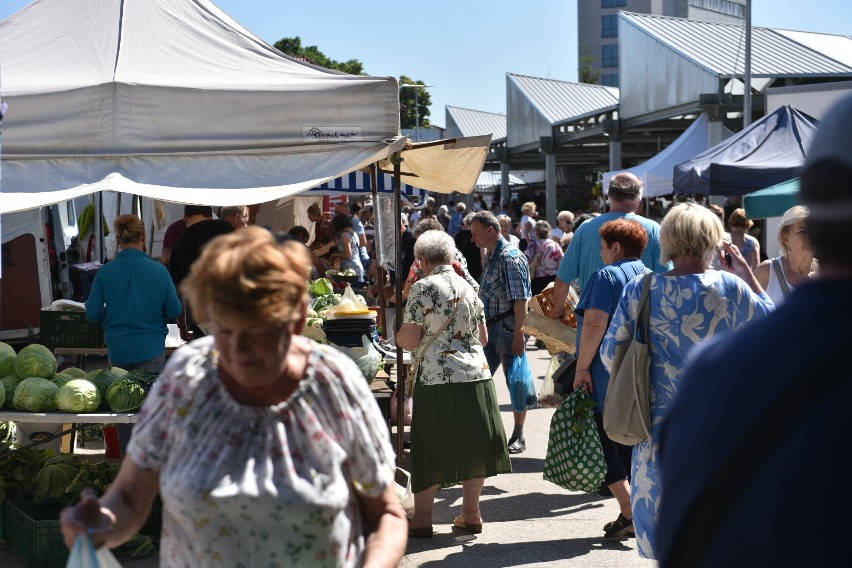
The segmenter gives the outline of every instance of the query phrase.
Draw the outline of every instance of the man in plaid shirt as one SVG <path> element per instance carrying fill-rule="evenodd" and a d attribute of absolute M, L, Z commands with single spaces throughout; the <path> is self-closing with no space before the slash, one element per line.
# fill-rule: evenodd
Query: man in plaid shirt
<path fill-rule="evenodd" d="M 527 260 L 523 253 L 502 237 L 498 220 L 491 212 L 481 211 L 474 214 L 471 225 L 472 240 L 487 251 L 480 284 L 479 296 L 484 305 L 488 336 L 484 351 L 492 376 L 501 362 L 507 380 L 514 356 L 525 354 L 526 338 L 521 329 L 526 318 L 528 301 L 531 297 L 531 286 Z M 525 451 L 523 429 L 526 413 L 514 412 L 514 430 L 508 442 L 509 453 L 516 454 Z"/>

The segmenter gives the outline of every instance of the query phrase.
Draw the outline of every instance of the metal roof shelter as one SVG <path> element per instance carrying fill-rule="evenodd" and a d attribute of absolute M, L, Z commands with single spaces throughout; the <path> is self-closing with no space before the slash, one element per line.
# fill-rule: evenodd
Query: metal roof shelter
<path fill-rule="evenodd" d="M 507 119 L 505 114 L 494 113 L 447 105 L 445 109 L 446 115 L 446 128 L 448 137 L 463 136 L 492 135 L 492 142 L 506 139 Z"/>

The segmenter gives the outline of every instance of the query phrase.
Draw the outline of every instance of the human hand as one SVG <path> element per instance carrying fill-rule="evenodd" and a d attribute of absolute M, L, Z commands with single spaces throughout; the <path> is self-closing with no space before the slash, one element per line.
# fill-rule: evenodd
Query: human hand
<path fill-rule="evenodd" d="M 721 259 L 721 265 L 725 270 L 734 274 L 744 279 L 748 278 L 752 271 L 747 262 L 736 245 L 728 241 L 723 241 L 720 255 Z"/>
<path fill-rule="evenodd" d="M 525 335 L 521 332 L 516 332 L 513 337 L 512 350 L 513 354 L 517 356 L 523 355 L 525 352 L 526 339 Z"/>
<path fill-rule="evenodd" d="M 189 330 L 185 327 L 180 327 L 179 330 L 180 335 L 181 339 L 185 341 L 186 342 L 191 342 L 193 339 L 193 332 Z"/>
<path fill-rule="evenodd" d="M 101 507 L 94 490 L 90 488 L 81 490 L 81 500 L 77 505 L 63 509 L 60 517 L 61 529 L 66 547 L 72 549 L 78 536 L 88 534 L 92 537 L 95 547 L 99 548 L 106 544 L 109 538 L 114 535 L 115 516 L 108 509 Z"/>
<path fill-rule="evenodd" d="M 593 392 L 593 384 L 591 375 L 588 369 L 575 369 L 575 378 L 573 384 L 573 388 L 576 389 L 582 388 L 589 393 Z"/>

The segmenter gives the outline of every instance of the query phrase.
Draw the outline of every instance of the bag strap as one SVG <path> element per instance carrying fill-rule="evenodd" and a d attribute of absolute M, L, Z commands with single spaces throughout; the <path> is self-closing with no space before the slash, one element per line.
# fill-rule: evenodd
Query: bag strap
<path fill-rule="evenodd" d="M 784 298 L 788 298 L 790 294 L 790 290 L 783 271 L 783 266 L 781 261 L 777 257 L 772 260 L 772 264 L 774 269 L 775 276 L 778 281 Z"/>
<path fill-rule="evenodd" d="M 691 515 L 681 521 L 668 566 L 694 567 L 702 565 L 713 542 L 755 474 L 776 448 L 814 407 L 830 397 L 850 380 L 848 370 L 844 372 L 848 359 L 848 353 L 852 344 L 846 341 L 816 364 L 808 367 L 778 396 L 740 439 L 739 443 L 712 475 L 693 502 Z"/>
<path fill-rule="evenodd" d="M 462 287 L 459 299 L 447 320 L 446 320 L 432 337 L 425 345 L 420 352 L 420 357 L 414 359 L 408 370 L 408 375 L 411 377 L 416 377 L 416 372 L 421 362 L 423 357 L 428 349 L 440 335 L 446 329 L 457 313 L 460 306 L 466 296 L 467 289 Z"/>

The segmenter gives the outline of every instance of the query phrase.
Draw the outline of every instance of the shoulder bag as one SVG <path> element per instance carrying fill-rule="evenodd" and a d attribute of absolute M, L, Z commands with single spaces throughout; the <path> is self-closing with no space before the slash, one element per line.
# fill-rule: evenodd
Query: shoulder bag
<path fill-rule="evenodd" d="M 650 389 L 649 370 L 650 360 L 648 340 L 648 331 L 650 316 L 650 303 L 649 299 L 651 280 L 654 274 L 646 274 L 642 280 L 642 290 L 639 301 L 639 310 L 635 322 L 631 341 L 618 345 L 615 353 L 603 413 L 603 423 L 604 429 L 610 439 L 617 443 L 631 446 L 650 439 Z M 641 329 L 643 342 L 638 336 Z"/>

